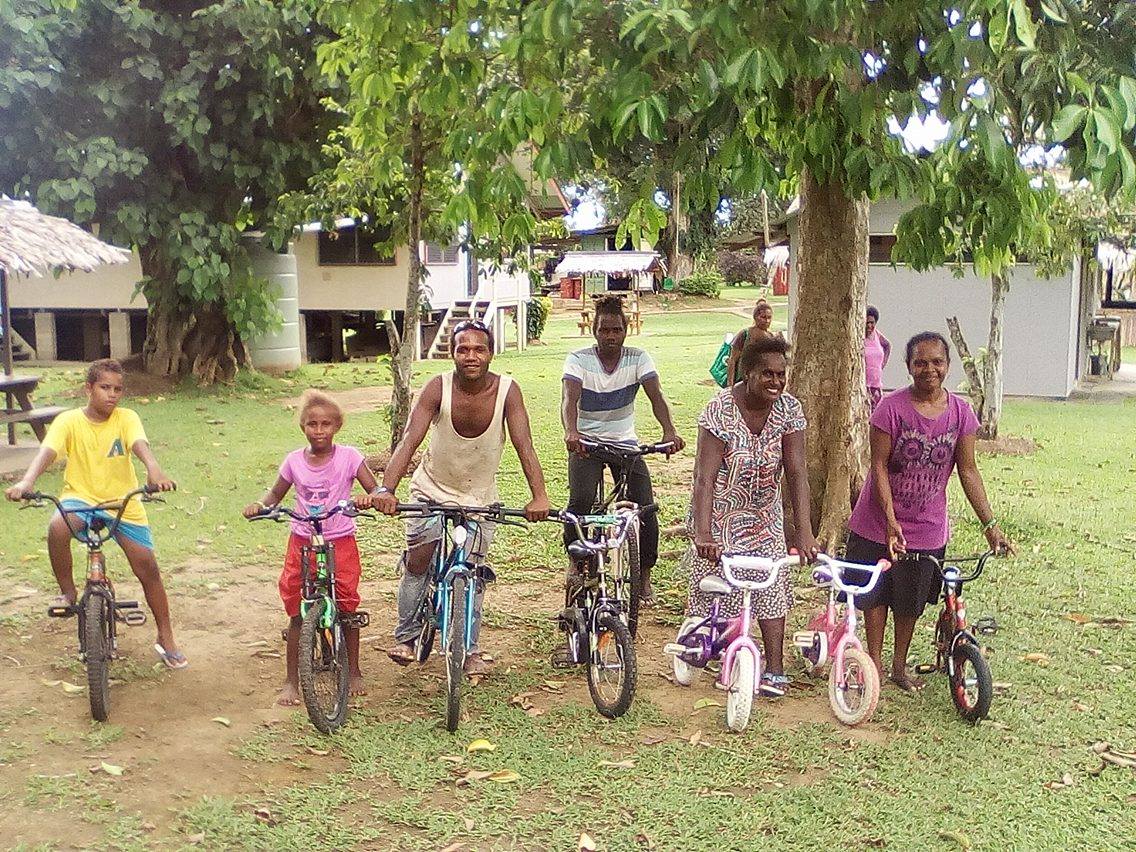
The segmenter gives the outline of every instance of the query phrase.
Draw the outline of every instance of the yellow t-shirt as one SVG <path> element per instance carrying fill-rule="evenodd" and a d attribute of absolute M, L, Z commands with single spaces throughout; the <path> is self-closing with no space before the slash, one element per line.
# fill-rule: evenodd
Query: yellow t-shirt
<path fill-rule="evenodd" d="M 110 417 L 103 423 L 92 422 L 81 409 L 72 409 L 61 414 L 51 423 L 43 443 L 57 454 L 57 458 L 66 458 L 63 489 L 59 499 L 77 499 L 90 504 L 117 500 L 140 486 L 130 454 L 136 441 L 147 440 L 141 420 L 135 411 L 116 407 Z M 147 524 L 147 515 L 140 501 L 134 497 L 121 517 L 125 523 Z"/>

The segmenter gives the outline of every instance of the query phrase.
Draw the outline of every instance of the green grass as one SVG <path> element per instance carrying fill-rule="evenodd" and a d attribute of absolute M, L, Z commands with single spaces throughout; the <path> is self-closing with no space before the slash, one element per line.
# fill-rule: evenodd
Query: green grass
<path fill-rule="evenodd" d="M 522 632 L 535 650 L 532 664 L 489 679 L 473 692 L 473 719 L 452 736 L 439 729 L 440 699 L 414 690 L 381 711 L 360 712 L 335 738 L 317 738 L 302 720 L 258 732 L 233 748 L 253 777 L 284 761 L 303 761 L 308 744 L 330 750 L 344 768 L 330 776 L 310 771 L 306 784 L 263 791 L 271 819 L 258 818 L 246 800 L 211 796 L 180 807 L 175 842 L 205 834 L 198 848 L 437 849 L 459 840 L 476 849 L 574 849 L 585 831 L 604 849 L 774 849 L 857 848 L 1006 849 L 1121 848 L 1135 836 L 1132 770 L 1101 764 L 1089 748 L 1098 740 L 1136 751 L 1136 716 L 1132 715 L 1136 625 L 1080 624 L 1082 617 L 1136 619 L 1130 577 L 1136 550 L 1131 483 L 1136 472 L 1136 404 L 1010 402 L 1006 405 L 1004 432 L 1036 440 L 1035 455 L 983 457 L 981 466 L 997 512 L 1021 549 L 1017 559 L 997 563 L 966 592 L 971 616 L 995 615 L 1002 630 L 989 640 L 995 680 L 1002 684 L 989 721 L 971 729 L 957 718 L 940 678 L 914 698 L 887 689 L 871 737 L 857 737 L 829 722 L 774 725 L 761 706 L 744 736 L 726 735 L 719 707 L 690 713 L 697 697 L 722 698 L 704 680 L 681 711 L 656 705 L 654 676 L 644 677 L 631 714 L 609 723 L 584 704 L 560 703 L 535 719 L 507 703 L 510 696 L 557 676 L 543 662 L 556 636 L 547 624 L 519 613 L 491 612 L 486 620 Z M 306 369 L 284 381 L 247 377 L 234 389 L 135 400 L 159 456 L 181 487 L 153 516 L 159 551 L 177 594 L 199 594 L 210 583 L 226 584 L 242 565 L 275 563 L 281 531 L 243 522 L 236 513 L 271 480 L 284 453 L 302 442 L 293 415 L 278 402 L 312 384 L 335 388 L 386 382 L 385 366 L 352 364 Z M 640 344 L 655 357 L 681 433 L 693 440 L 698 412 L 714 389 L 701 384 L 723 334 L 745 322 L 726 313 L 648 314 Z M 543 345 L 495 359 L 495 368 L 512 374 L 522 386 L 554 503 L 564 503 L 566 484 L 558 411 L 560 369 L 565 353 L 585 343 L 569 317 L 550 321 Z M 135 815 L 119 812 L 83 779 L 35 779 L 17 796 L 36 811 L 92 809 L 107 821 L 104 843 L 128 848 L 143 841 Z M 494 550 L 502 584 L 524 579 L 553 584 L 563 559 L 551 525 L 531 533 L 504 529 Z M 51 586 L 39 525 L 11 508 L 0 513 L 4 581 Z M 351 414 L 341 438 L 372 452 L 386 445 L 386 412 Z M 659 565 L 665 616 L 676 619 L 685 589 L 673 554 Z M 978 548 L 978 528 L 955 488 L 950 497 L 958 552 Z M 364 553 L 393 553 L 400 545 L 399 525 L 385 522 L 364 529 Z M 500 477 L 503 500 L 518 505 L 528 493 L 511 449 Z M 680 486 L 660 495 L 664 525 L 682 518 L 690 493 Z M 454 783 L 470 770 L 516 770 L 515 782 Z M 369 575 L 393 576 L 392 558 L 364 559 Z M 50 371 L 46 396 L 57 395 L 77 377 Z M 466 754 L 463 745 L 482 736 L 498 745 L 494 752 Z M 659 435 L 644 402 L 639 421 L 643 440 Z M 912 653 L 926 654 L 931 618 L 924 618 Z M 709 747 L 670 735 L 694 728 L 702 730 Z M 111 725 L 83 735 L 87 743 L 115 737 Z M 750 294 L 728 287 L 722 300 L 753 301 Z M 419 380 L 449 367 L 433 362 L 419 367 Z M 796 701 L 826 706 L 822 689 Z M 206 570 L 185 567 L 202 556 L 216 563 Z M 1048 790 L 1066 772 L 1074 786 Z M 632 768 L 600 766 L 630 758 Z M 792 617 L 798 621 L 810 614 L 799 604 Z M 1044 664 L 1026 660 L 1026 654 L 1045 654 Z M 0 750 L 8 740 L 0 717 Z M 67 742 L 55 731 L 43 740 Z M 42 484 L 57 488 L 55 473 Z"/>

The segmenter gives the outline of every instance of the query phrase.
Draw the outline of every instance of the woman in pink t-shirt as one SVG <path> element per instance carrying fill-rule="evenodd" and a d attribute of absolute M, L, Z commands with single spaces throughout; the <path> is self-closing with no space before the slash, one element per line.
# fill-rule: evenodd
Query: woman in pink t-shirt
<path fill-rule="evenodd" d="M 882 398 L 882 371 L 890 357 L 891 345 L 887 338 L 876 328 L 879 318 L 878 309 L 873 306 L 867 307 L 864 346 L 865 380 L 871 409 L 874 410 Z"/>
<path fill-rule="evenodd" d="M 871 416 L 871 467 L 850 520 L 847 559 L 862 563 L 928 554 L 942 559 L 949 536 L 946 489 L 954 468 L 992 550 L 1012 553 L 1012 547 L 995 520 L 975 458 L 975 437 L 979 424 L 969 402 L 942 387 L 950 365 L 947 341 L 937 332 L 924 332 L 913 337 L 906 345 L 906 363 L 913 384 L 885 395 Z M 890 680 L 910 693 L 924 685 L 907 672 L 907 655 L 916 622 L 927 604 L 937 600 L 940 587 L 938 572 L 929 560 L 908 558 L 896 561 L 871 593 L 857 596 L 856 605 L 863 610 L 868 651 L 883 676 L 882 647 L 889 607 L 893 613 L 895 645 Z"/>

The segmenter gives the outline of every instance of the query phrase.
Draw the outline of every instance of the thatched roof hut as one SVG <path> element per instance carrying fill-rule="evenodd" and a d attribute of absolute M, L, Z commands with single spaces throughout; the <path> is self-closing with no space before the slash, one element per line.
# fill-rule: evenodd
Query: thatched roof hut
<path fill-rule="evenodd" d="M 105 264 L 128 263 L 131 257 L 128 251 L 104 243 L 90 233 L 62 218 L 44 215 L 29 203 L 0 197 L 0 269 L 13 274 L 44 276 L 52 272 L 81 270 L 88 271 Z"/>
<path fill-rule="evenodd" d="M 126 264 L 131 258 L 130 252 L 104 243 L 90 233 L 62 218 L 44 215 L 29 203 L 0 197 L 0 305 L 3 340 L 2 356 L 5 374 L 12 374 L 10 322 L 7 280 L 9 274 L 41 276 L 62 271 L 90 271 L 103 264 Z"/>

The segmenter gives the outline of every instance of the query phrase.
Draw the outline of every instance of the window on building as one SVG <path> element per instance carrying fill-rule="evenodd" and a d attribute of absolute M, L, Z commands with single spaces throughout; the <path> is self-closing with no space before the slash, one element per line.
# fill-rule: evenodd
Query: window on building
<path fill-rule="evenodd" d="M 891 264 L 891 251 L 896 242 L 896 237 L 893 235 L 871 235 L 869 239 L 869 263 L 878 264 Z"/>
<path fill-rule="evenodd" d="M 453 265 L 457 264 L 459 256 L 459 243 L 454 243 L 449 245 L 443 246 L 433 243 L 427 243 L 427 256 L 426 261 L 428 265 Z"/>
<path fill-rule="evenodd" d="M 318 255 L 318 265 L 395 265 L 393 250 L 378 248 L 390 239 L 390 226 L 371 228 L 358 226 L 319 232 Z"/>

